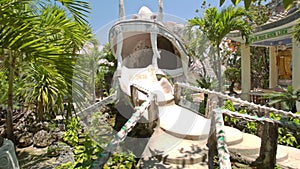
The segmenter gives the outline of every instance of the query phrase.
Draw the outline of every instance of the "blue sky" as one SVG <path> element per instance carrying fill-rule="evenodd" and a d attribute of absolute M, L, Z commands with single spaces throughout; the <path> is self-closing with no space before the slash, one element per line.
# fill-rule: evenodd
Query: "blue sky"
<path fill-rule="evenodd" d="M 119 0 L 87 0 L 90 4 L 92 8 L 91 14 L 89 14 L 89 20 L 94 32 L 96 33 L 102 30 L 104 26 L 108 28 L 107 24 L 112 23 L 117 20 L 118 16 L 118 8 Z M 201 5 L 204 0 L 163 0 L 164 8 L 164 13 L 176 16 L 185 20 L 190 19 L 202 13 Z M 125 6 L 125 14 L 128 15 L 132 14 L 136 14 L 140 8 L 140 7 L 145 6 L 149 7 L 153 12 L 157 12 L 158 8 L 158 0 L 124 0 Z M 207 0 L 207 3 L 209 3 L 213 6 L 219 7 L 219 0 Z M 222 7 L 228 6 L 231 2 L 230 0 L 226 0 L 224 5 Z M 101 33 L 101 39 L 105 39 L 105 33 Z M 200 13 L 194 12 L 199 8 Z"/>

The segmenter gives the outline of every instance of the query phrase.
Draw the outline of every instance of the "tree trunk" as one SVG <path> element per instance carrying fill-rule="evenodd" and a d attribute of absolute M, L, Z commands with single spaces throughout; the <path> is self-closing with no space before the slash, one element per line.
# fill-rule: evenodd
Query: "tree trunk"
<path fill-rule="evenodd" d="M 218 43 L 217 48 L 218 57 L 217 60 L 217 71 L 218 85 L 218 91 L 221 92 L 222 90 L 222 79 L 221 64 L 221 57 L 219 44 L 221 43 Z"/>
<path fill-rule="evenodd" d="M 259 156 L 255 162 L 254 162 L 258 169 L 274 169 L 276 165 L 276 159 L 278 132 L 278 125 L 274 123 L 266 122 L 265 122 L 262 135 L 263 133 L 261 144 L 260 152 Z"/>
<path fill-rule="evenodd" d="M 95 66 L 93 62 L 92 65 L 92 70 L 91 74 L 92 78 L 91 86 L 92 90 L 91 88 L 92 96 L 92 100 L 91 104 L 94 104 L 96 101 L 95 86 Z"/>
<path fill-rule="evenodd" d="M 217 73 L 218 83 L 218 92 L 222 92 L 222 79 L 221 64 L 221 59 L 220 46 L 219 48 L 220 43 L 219 41 L 217 48 L 218 55 L 217 62 L 217 71 L 218 75 Z M 219 98 L 218 106 L 219 105 L 221 107 L 223 103 L 223 99 L 221 98 Z"/>
<path fill-rule="evenodd" d="M 13 85 L 14 75 L 15 59 L 13 55 L 12 51 L 9 51 L 9 74 L 8 91 L 8 98 L 7 107 L 6 124 L 6 128 L 7 138 L 15 142 L 14 138 L 13 129 L 13 94 Z"/>

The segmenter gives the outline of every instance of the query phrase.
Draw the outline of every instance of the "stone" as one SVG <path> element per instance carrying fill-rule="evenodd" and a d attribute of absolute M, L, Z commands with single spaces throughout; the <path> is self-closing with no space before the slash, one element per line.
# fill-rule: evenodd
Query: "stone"
<path fill-rule="evenodd" d="M 28 147 L 33 144 L 33 134 L 28 132 L 24 132 L 26 133 L 22 133 L 18 138 L 18 147 L 22 148 L 27 147 Z"/>
<path fill-rule="evenodd" d="M 59 127 L 60 131 L 65 131 L 65 124 L 58 124 L 58 129 Z"/>
<path fill-rule="evenodd" d="M 59 155 L 56 160 L 56 164 L 61 164 L 69 162 L 75 162 L 74 154 L 72 148 L 68 145 L 64 143 L 58 142 L 57 144 L 59 151 Z"/>
<path fill-rule="evenodd" d="M 63 141 L 63 136 L 64 132 L 60 131 L 56 131 L 58 130 L 54 131 L 51 131 L 51 133 L 53 140 L 58 141 L 64 142 Z"/>
<path fill-rule="evenodd" d="M 57 143 L 58 142 L 55 142 L 51 144 L 48 148 L 47 152 L 47 156 L 52 157 L 58 157 L 60 155 L 60 151 L 61 149 Z"/>
<path fill-rule="evenodd" d="M 54 140 L 51 135 L 51 134 L 44 130 L 42 130 L 38 131 L 38 132 L 34 134 L 33 142 L 35 147 L 43 148 L 49 146 Z"/>

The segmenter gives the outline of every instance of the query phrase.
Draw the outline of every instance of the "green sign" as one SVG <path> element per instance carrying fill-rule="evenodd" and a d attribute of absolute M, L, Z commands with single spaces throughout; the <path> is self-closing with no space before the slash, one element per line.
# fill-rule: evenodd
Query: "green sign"
<path fill-rule="evenodd" d="M 262 34 L 254 35 L 253 40 L 253 42 L 260 41 L 273 38 L 278 37 L 289 34 L 290 32 L 289 33 L 289 28 L 285 28 L 283 29 L 277 30 L 270 32 Z"/>

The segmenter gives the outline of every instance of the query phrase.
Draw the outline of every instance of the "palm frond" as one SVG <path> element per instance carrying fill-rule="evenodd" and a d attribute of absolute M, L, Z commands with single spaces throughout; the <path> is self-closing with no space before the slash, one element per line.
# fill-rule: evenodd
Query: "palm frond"
<path fill-rule="evenodd" d="M 90 13 L 91 8 L 88 2 L 86 2 L 82 0 L 56 0 L 58 1 L 69 10 L 72 15 L 73 15 L 75 20 L 81 24 L 87 23 L 87 14 Z"/>

